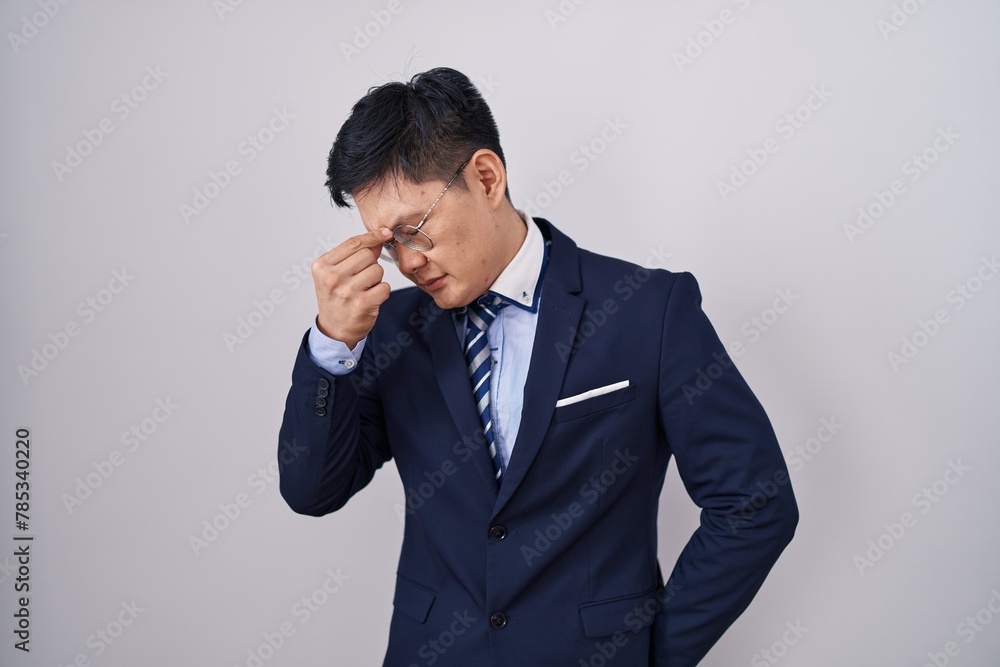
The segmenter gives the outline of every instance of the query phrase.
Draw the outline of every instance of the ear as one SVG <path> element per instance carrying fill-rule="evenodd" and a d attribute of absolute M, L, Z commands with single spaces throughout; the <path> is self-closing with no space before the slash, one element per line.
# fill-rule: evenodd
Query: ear
<path fill-rule="evenodd" d="M 506 171 L 502 161 L 496 153 L 488 149 L 480 149 L 469 159 L 473 172 L 471 184 L 473 191 L 480 192 L 486 197 L 491 209 L 496 210 L 505 199 L 506 183 Z"/>

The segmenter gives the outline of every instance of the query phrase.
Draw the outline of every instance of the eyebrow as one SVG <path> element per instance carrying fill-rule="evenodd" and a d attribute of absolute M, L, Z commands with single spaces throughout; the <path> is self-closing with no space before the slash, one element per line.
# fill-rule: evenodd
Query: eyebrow
<path fill-rule="evenodd" d="M 401 214 L 398 215 L 386 225 L 390 229 L 392 229 L 403 224 L 412 224 L 420 220 L 423 216 L 425 212 L 415 211 Z"/>

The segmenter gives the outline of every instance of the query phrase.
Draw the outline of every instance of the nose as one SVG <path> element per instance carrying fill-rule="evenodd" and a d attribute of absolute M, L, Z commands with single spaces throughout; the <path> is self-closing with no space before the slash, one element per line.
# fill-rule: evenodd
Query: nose
<path fill-rule="evenodd" d="M 427 263 L 424 253 L 407 247 L 401 243 L 396 243 L 395 245 L 398 258 L 398 267 L 401 273 L 411 275 Z"/>

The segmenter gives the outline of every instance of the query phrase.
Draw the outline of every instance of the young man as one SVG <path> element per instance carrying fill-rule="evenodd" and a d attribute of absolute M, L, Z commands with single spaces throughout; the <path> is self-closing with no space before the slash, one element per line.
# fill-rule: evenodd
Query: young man
<path fill-rule="evenodd" d="M 504 156 L 491 112 L 468 78 L 453 69 L 441 68 L 370 90 L 354 107 L 330 150 L 327 185 L 338 207 L 353 199 L 368 232 L 346 240 L 313 262 L 319 314 L 300 344 L 279 439 L 282 495 L 294 511 L 317 516 L 336 511 L 369 482 L 380 466 L 393 457 L 406 493 L 407 509 L 385 665 L 491 666 L 652 665 L 676 667 L 695 665 L 748 605 L 794 531 L 798 515 L 785 464 L 766 414 L 728 356 L 700 306 L 700 293 L 692 274 L 647 269 L 580 249 L 553 224 L 516 211 L 509 198 Z M 664 584 L 657 561 L 657 500 L 670 457 L 703 517 Z M 387 256 L 416 287 L 390 292 L 378 259 Z"/>

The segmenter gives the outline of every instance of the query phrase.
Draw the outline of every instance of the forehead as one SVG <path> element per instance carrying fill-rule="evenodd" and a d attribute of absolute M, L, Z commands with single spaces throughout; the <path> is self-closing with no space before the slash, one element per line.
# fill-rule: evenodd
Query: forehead
<path fill-rule="evenodd" d="M 357 193 L 353 198 L 356 206 L 366 228 L 393 227 L 399 224 L 416 224 L 423 217 L 436 195 L 438 183 L 418 183 L 402 177 L 398 178 L 388 178 L 373 186 Z"/>

